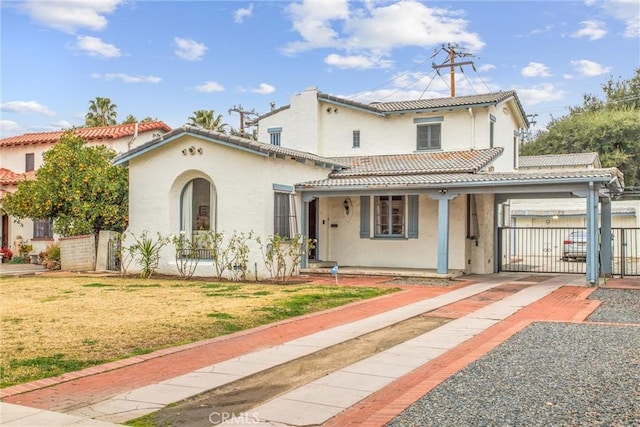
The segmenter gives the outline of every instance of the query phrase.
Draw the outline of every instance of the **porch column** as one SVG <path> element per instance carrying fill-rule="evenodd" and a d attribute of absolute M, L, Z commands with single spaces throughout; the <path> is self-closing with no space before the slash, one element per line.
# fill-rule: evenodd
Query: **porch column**
<path fill-rule="evenodd" d="M 598 202 L 597 191 L 593 182 L 590 182 L 587 197 L 587 248 L 586 263 L 587 273 L 586 278 L 589 283 L 594 284 L 598 283 L 598 252 L 599 247 L 598 242 Z"/>
<path fill-rule="evenodd" d="M 428 192 L 429 197 L 435 200 L 438 200 L 438 243 L 437 266 L 437 274 L 448 274 L 448 261 L 449 239 L 449 202 L 457 197 L 460 193 L 451 193 L 446 190 L 442 190 L 438 192 Z"/>
<path fill-rule="evenodd" d="M 608 198 L 603 198 L 600 200 L 601 206 L 601 241 L 600 246 L 601 272 L 602 276 L 607 277 L 611 277 L 612 273 L 612 234 L 611 225 L 612 221 L 611 214 L 611 200 Z"/>

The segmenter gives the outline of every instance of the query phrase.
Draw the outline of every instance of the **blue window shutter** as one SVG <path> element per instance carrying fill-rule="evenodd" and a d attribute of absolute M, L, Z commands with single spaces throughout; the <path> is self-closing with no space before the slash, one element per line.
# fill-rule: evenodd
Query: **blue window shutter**
<path fill-rule="evenodd" d="M 408 198 L 408 238 L 418 238 L 418 229 L 419 207 L 419 202 L 418 204 L 419 196 L 417 195 L 409 195 Z"/>
<path fill-rule="evenodd" d="M 370 196 L 361 196 L 360 201 L 360 238 L 370 238 Z"/>

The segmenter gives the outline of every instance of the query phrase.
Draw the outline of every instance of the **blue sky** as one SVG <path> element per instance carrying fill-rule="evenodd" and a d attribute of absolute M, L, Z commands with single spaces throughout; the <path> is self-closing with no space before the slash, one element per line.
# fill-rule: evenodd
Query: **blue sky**
<path fill-rule="evenodd" d="M 462 95 L 516 89 L 527 114 L 537 114 L 538 128 L 551 118 L 566 115 L 568 106 L 581 105 L 585 92 L 602 97 L 601 85 L 611 77 L 629 79 L 640 64 L 640 0 L 528 1 L 307 0 L 303 1 L 199 1 L 53 0 L 5 1 L 1 3 L 1 60 L 0 137 L 83 125 L 90 100 L 98 96 L 110 98 L 117 106 L 119 121 L 129 115 L 157 118 L 176 128 L 186 122 L 195 109 L 214 109 L 231 125 L 239 128 L 239 116 L 227 112 L 236 105 L 261 113 L 269 111 L 272 101 L 277 106 L 288 104 L 291 96 L 313 85 L 324 92 L 362 102 L 403 100 L 449 96 L 448 69 L 437 75 L 431 65 L 445 62 L 444 52 L 431 57 L 442 45 L 457 44 L 460 51 L 472 54 L 476 70 L 467 65 L 457 78 L 456 93 Z"/>

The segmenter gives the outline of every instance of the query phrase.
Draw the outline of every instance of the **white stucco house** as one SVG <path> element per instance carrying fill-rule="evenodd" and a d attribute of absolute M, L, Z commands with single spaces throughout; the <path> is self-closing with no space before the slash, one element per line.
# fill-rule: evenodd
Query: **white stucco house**
<path fill-rule="evenodd" d="M 55 237 L 53 233 L 51 220 L 46 218 L 38 221 L 32 221 L 28 219 L 17 222 L 2 210 L 2 200 L 7 194 L 15 191 L 19 182 L 25 179 L 32 179 L 43 162 L 43 153 L 54 147 L 63 134 L 63 130 L 48 132 L 28 133 L 0 139 L 0 205 L 1 223 L 0 234 L 2 247 L 8 247 L 13 250 L 14 239 L 18 236 L 33 246 L 33 253 L 40 253 Z M 159 120 L 150 122 L 100 127 L 77 128 L 73 131 L 86 140 L 88 146 L 105 145 L 119 153 L 123 153 L 138 145 L 143 144 L 171 130 L 169 126 Z"/>
<path fill-rule="evenodd" d="M 169 132 L 114 159 L 116 164 L 128 165 L 130 176 L 130 232 L 138 235 L 145 230 L 170 234 L 197 232 L 199 226 L 225 233 L 253 231 L 257 236 L 301 234 L 317 241 L 315 250 L 303 256 L 303 271 L 325 262 L 364 269 L 384 267 L 430 271 L 446 277 L 464 273 L 490 273 L 498 270 L 496 235 L 498 205 L 507 200 L 536 194 L 542 197 L 565 197 L 571 193 L 587 199 L 588 233 L 597 233 L 598 202 L 609 198 L 624 186 L 618 169 L 586 168 L 556 171 L 519 171 L 518 149 L 529 123 L 515 91 L 448 98 L 366 104 L 320 92 L 313 87 L 293 96 L 290 104 L 262 115 L 252 123 L 258 127 L 258 142 L 186 126 Z M 175 250 L 165 246 L 159 268 L 161 272 L 176 273 Z M 591 240 L 588 280 L 598 280 L 597 239 Z M 258 278 L 266 275 L 259 250 L 252 248 L 251 256 Z M 202 259 L 195 274 L 205 276 L 214 274 L 211 260 Z M 602 216 L 609 216 L 605 205 Z"/>

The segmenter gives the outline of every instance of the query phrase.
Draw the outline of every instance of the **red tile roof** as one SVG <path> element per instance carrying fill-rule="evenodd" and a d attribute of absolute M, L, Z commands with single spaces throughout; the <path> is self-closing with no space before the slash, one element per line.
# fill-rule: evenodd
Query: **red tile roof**
<path fill-rule="evenodd" d="M 101 140 L 110 140 L 135 135 L 135 124 L 128 124 L 126 125 L 117 125 L 100 127 L 82 128 L 78 128 L 74 129 L 75 133 L 88 141 Z M 65 131 L 55 131 L 53 132 L 27 133 L 26 134 L 0 139 L 0 147 L 9 146 L 54 143 L 58 141 Z M 162 121 L 156 121 L 152 122 L 138 123 L 138 133 L 156 130 L 167 132 L 171 131 L 170 127 Z"/>
<path fill-rule="evenodd" d="M 0 168 L 0 185 L 16 185 L 20 181 L 27 179 L 33 179 L 35 176 L 35 171 L 28 172 L 24 173 L 17 173 L 5 168 Z"/>

